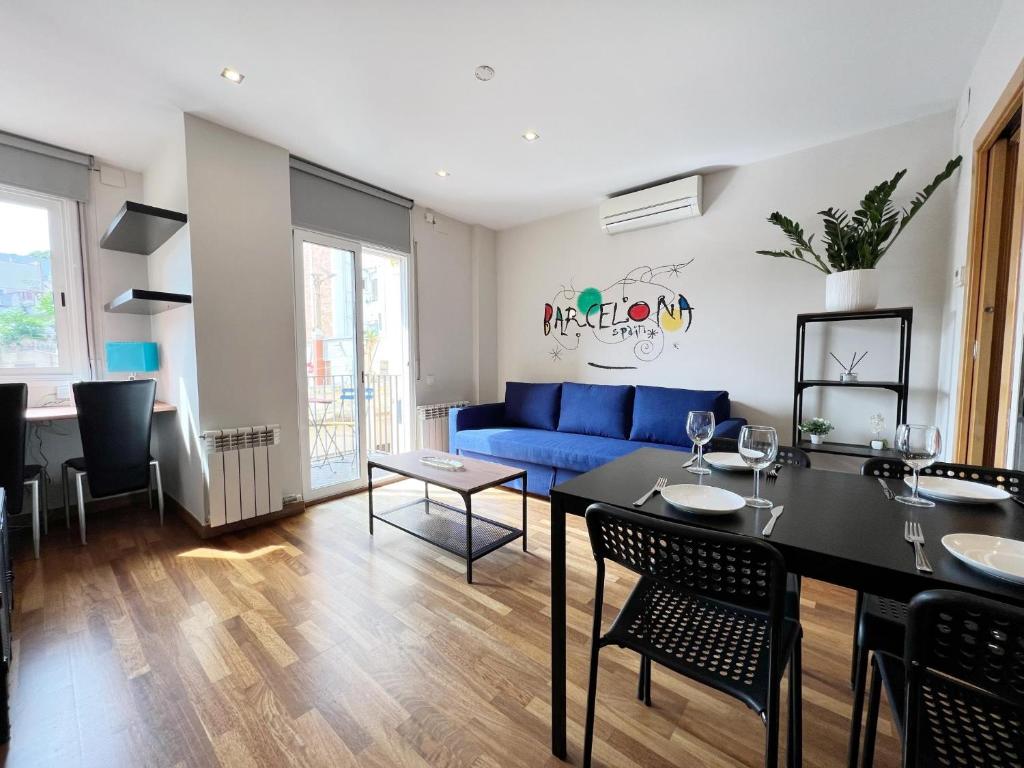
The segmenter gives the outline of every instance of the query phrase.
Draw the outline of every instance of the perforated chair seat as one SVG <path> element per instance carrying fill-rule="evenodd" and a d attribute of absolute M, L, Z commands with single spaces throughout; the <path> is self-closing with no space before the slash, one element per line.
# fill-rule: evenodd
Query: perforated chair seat
<path fill-rule="evenodd" d="M 867 649 L 901 656 L 904 647 L 908 605 L 900 601 L 865 593 L 859 625 L 860 641 Z"/>
<path fill-rule="evenodd" d="M 636 651 L 662 666 L 738 698 L 759 714 L 765 713 L 771 682 L 769 675 L 769 622 L 765 614 L 684 593 L 649 577 L 642 577 L 602 641 L 602 645 L 613 644 Z M 787 656 L 799 632 L 799 623 L 787 619 L 783 626 L 783 644 Z M 780 679 L 785 668 L 778 664 L 777 674 Z"/>

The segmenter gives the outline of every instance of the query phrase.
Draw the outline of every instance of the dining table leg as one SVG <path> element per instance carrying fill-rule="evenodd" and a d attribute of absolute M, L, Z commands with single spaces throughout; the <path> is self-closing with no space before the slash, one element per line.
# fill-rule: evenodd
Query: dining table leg
<path fill-rule="evenodd" d="M 563 760 L 567 758 L 566 741 L 566 547 L 565 514 L 562 504 L 556 496 L 551 499 L 550 523 L 551 531 L 551 668 L 552 687 L 551 694 L 552 754 Z"/>

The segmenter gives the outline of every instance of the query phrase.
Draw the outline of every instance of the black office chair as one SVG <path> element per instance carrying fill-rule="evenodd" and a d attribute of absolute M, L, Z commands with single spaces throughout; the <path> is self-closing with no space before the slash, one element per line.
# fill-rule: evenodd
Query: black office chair
<path fill-rule="evenodd" d="M 108 382 L 80 382 L 73 385 L 84 456 L 65 461 L 62 468 L 63 494 L 66 518 L 69 519 L 69 471 L 74 472 L 80 528 L 81 544 L 86 544 L 86 534 L 83 480 L 87 478 L 92 498 L 112 497 L 146 490 L 152 508 L 151 473 L 155 478 L 161 525 L 163 524 L 164 504 L 159 463 L 151 457 L 150 448 L 153 409 L 155 401 L 156 381 L 144 380 Z"/>
<path fill-rule="evenodd" d="M 905 641 L 908 612 L 907 603 L 858 591 L 855 611 L 856 623 L 853 644 L 852 674 L 854 695 L 848 756 L 848 768 L 856 768 L 860 749 L 861 724 L 866 693 L 869 662 L 869 655 L 884 654 L 897 659 L 902 655 Z M 920 471 L 923 476 L 941 476 L 972 481 L 1002 488 L 1016 495 L 1024 484 L 1024 473 L 1011 470 L 938 462 Z M 880 478 L 901 480 L 912 473 L 912 469 L 901 461 L 894 459 L 870 459 L 864 463 L 861 470 L 863 475 Z M 875 730 L 877 723 L 878 687 L 869 704 L 865 736 L 864 765 L 871 765 Z M 878 675 L 885 687 L 900 686 L 902 679 L 894 670 L 890 669 L 875 671 L 872 665 L 872 676 Z"/>
<path fill-rule="evenodd" d="M 649 705 L 652 662 L 741 700 L 761 717 L 766 729 L 765 766 L 778 766 L 781 680 L 788 662 L 790 669 L 790 764 L 799 765 L 801 740 L 800 623 L 784 617 L 785 567 L 780 554 L 768 543 L 747 537 L 691 527 L 596 503 L 587 509 L 586 520 L 597 568 L 583 764 L 589 767 L 592 755 L 599 653 L 602 646 L 615 645 L 636 651 L 641 656 L 641 694 Z M 601 634 L 606 558 L 640 575 L 640 579 L 607 633 Z"/>
<path fill-rule="evenodd" d="M 804 468 L 811 468 L 811 461 L 809 455 L 799 447 L 779 445 L 776 462 L 786 465 Z M 730 452 L 734 453 L 738 451 L 738 441 L 732 438 L 716 437 L 709 442 L 707 450 L 711 451 Z"/>
<path fill-rule="evenodd" d="M 909 604 L 907 638 L 902 658 L 883 653 L 873 656 L 872 707 L 877 710 L 880 683 L 884 683 L 891 702 L 897 729 L 904 741 L 904 768 L 999 768 L 1024 765 L 1024 611 L 986 598 L 945 590 L 937 590 L 920 593 Z M 869 765 L 875 737 L 873 728 L 865 740 L 865 763 Z"/>
<path fill-rule="evenodd" d="M 45 473 L 40 465 L 25 465 L 27 385 L 23 383 L 0 384 L 0 434 L 3 438 L 0 442 L 0 483 L 5 489 L 8 517 L 16 516 L 22 512 L 24 492 L 27 487 L 32 495 L 32 524 L 34 555 L 38 560 L 40 548 L 40 490 L 45 501 Z"/>

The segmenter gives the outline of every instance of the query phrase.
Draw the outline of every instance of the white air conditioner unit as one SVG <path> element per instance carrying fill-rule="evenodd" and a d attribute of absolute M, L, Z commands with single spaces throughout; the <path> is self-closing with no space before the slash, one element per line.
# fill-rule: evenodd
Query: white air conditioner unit
<path fill-rule="evenodd" d="M 606 233 L 611 234 L 664 224 L 701 215 L 702 193 L 702 177 L 698 175 L 659 185 L 608 199 L 600 207 L 601 226 Z"/>

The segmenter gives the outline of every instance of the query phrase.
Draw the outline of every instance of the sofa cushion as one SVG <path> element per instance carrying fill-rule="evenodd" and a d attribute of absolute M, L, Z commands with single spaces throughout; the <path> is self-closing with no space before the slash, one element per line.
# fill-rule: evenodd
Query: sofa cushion
<path fill-rule="evenodd" d="M 451 450 L 482 456 L 491 456 L 499 461 L 503 459 L 571 470 L 578 472 L 586 472 L 643 447 L 665 448 L 665 445 L 562 432 L 521 428 L 491 428 L 459 431 Z"/>
<path fill-rule="evenodd" d="M 558 431 L 589 435 L 625 439 L 629 436 L 633 405 L 633 386 L 592 385 L 572 383 L 564 383 L 562 389 L 561 407 L 558 424 Z"/>
<path fill-rule="evenodd" d="M 508 425 L 553 430 L 557 427 L 562 385 L 557 383 L 551 384 L 541 384 L 517 382 L 506 382 L 505 421 Z"/>
<path fill-rule="evenodd" d="M 637 386 L 634 402 L 630 440 L 646 441 L 663 444 L 689 447 L 691 443 L 686 433 L 687 414 L 692 410 L 713 411 L 717 424 L 729 418 L 730 406 L 728 393 L 724 391 L 709 391 L 643 386 Z"/>

